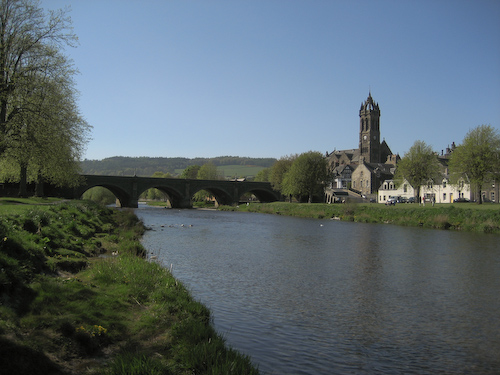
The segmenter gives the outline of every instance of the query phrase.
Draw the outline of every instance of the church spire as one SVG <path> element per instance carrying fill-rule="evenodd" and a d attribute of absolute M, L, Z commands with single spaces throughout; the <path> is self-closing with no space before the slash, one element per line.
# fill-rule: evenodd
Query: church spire
<path fill-rule="evenodd" d="M 380 163 L 380 129 L 379 125 L 380 115 L 379 105 L 374 101 L 371 95 L 371 90 L 370 88 L 368 97 L 364 103 L 362 103 L 359 113 L 360 119 L 359 147 L 361 156 L 363 156 L 365 161 L 369 163 Z"/>

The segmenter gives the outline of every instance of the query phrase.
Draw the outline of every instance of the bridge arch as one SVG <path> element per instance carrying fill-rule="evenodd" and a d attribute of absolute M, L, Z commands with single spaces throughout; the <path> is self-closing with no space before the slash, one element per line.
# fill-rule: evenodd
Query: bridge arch
<path fill-rule="evenodd" d="M 175 208 L 185 208 L 185 201 L 184 197 L 181 192 L 177 189 L 170 186 L 165 186 L 159 182 L 154 184 L 154 182 L 151 184 L 142 186 L 140 190 L 139 189 L 137 193 L 138 197 L 145 192 L 150 189 L 157 189 L 159 190 L 168 196 L 168 200 L 170 204 L 170 207 Z"/>
<path fill-rule="evenodd" d="M 192 201 L 194 195 L 198 192 L 204 190 L 208 192 L 214 196 L 216 201 L 215 206 L 224 205 L 231 205 L 234 200 L 233 196 L 226 190 L 224 188 L 211 186 L 210 184 L 197 184 L 191 188 L 190 195 L 190 200 Z"/>
<path fill-rule="evenodd" d="M 130 194 L 119 186 L 111 184 L 101 183 L 94 183 L 96 184 L 87 185 L 80 188 L 76 194 L 76 198 L 81 198 L 85 192 L 93 188 L 97 187 L 101 187 L 105 188 L 111 192 L 116 198 L 116 207 L 128 207 L 131 200 Z"/>
<path fill-rule="evenodd" d="M 279 200 L 280 197 L 278 193 L 276 192 L 264 189 L 250 187 L 246 189 L 243 189 L 240 195 L 240 197 L 244 195 L 245 194 L 250 193 L 254 195 L 260 202 L 271 202 Z"/>

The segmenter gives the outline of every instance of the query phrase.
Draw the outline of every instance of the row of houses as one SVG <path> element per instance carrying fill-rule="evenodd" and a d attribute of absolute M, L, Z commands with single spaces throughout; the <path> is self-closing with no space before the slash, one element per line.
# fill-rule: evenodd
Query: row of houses
<path fill-rule="evenodd" d="M 474 189 L 468 180 L 462 179 L 455 184 L 450 183 L 448 168 L 448 160 L 455 147 L 454 143 L 439 155 L 438 158 L 442 166 L 442 179 L 435 181 L 430 180 L 423 186 L 419 187 L 419 195 L 406 180 L 398 186 L 393 179 L 397 164 L 400 159 L 399 155 L 393 154 L 386 141 L 380 139 L 380 107 L 373 99 L 370 92 L 366 101 L 362 103 L 359 112 L 360 121 L 359 140 L 359 147 L 355 149 L 341 150 L 325 153 L 332 178 L 332 181 L 325 191 L 325 202 L 330 203 L 335 202 L 348 191 L 354 195 L 374 202 L 385 203 L 391 197 L 409 198 L 418 196 L 437 203 L 452 203 L 455 199 L 462 198 L 473 201 L 479 200 L 479 192 Z M 481 193 L 483 201 L 499 202 L 500 196 L 498 182 L 493 181 L 482 187 Z"/>
<path fill-rule="evenodd" d="M 429 181 L 426 185 L 422 185 L 418 195 L 428 201 L 432 201 L 436 203 L 452 203 L 457 199 L 463 199 L 473 201 L 479 200 L 479 192 L 468 182 L 464 179 L 460 179 L 457 184 L 451 184 L 445 175 L 442 180 L 437 182 L 433 181 Z M 378 190 L 377 202 L 381 203 L 385 203 L 392 197 L 402 198 L 402 201 L 408 201 L 409 198 L 417 196 L 417 192 L 407 181 L 403 181 L 400 185 L 396 185 L 393 179 L 383 181 L 382 187 Z M 500 190 L 499 184 L 495 181 L 492 181 L 484 185 L 481 192 L 483 202 L 499 202 Z"/>

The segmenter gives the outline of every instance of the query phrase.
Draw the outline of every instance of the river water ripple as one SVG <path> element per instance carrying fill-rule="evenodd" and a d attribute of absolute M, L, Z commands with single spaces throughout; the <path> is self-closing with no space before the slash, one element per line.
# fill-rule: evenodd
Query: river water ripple
<path fill-rule="evenodd" d="M 175 210 L 141 207 L 135 212 L 152 230 L 145 234 L 142 244 L 167 267 L 172 266 L 174 276 L 185 284 L 194 297 L 211 309 L 216 329 L 226 337 L 229 345 L 249 356 L 264 374 L 500 374 L 500 255 L 499 236 L 323 220 L 303 219 L 261 214 L 196 210 Z"/>

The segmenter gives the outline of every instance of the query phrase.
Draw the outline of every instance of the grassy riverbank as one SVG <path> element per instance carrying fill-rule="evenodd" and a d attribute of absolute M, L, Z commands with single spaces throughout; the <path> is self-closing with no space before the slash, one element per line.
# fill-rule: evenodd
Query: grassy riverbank
<path fill-rule="evenodd" d="M 416 226 L 430 228 L 469 231 L 500 234 L 500 204 L 488 204 L 478 205 L 474 203 L 442 204 L 420 206 L 416 204 L 397 204 L 393 206 L 387 206 L 379 204 L 352 203 L 344 204 L 319 204 L 274 202 L 272 203 L 253 203 L 236 207 L 228 206 L 220 206 L 219 210 L 231 210 L 266 213 L 302 217 L 324 219 L 333 219 L 347 221 L 369 223 L 382 223 L 409 226 Z"/>
<path fill-rule="evenodd" d="M 259 372 L 251 365 L 249 358 L 227 347 L 222 337 L 214 331 L 208 309 L 192 298 L 187 290 L 162 266 L 144 259 L 144 250 L 138 240 L 145 229 L 132 212 L 104 208 L 88 202 L 19 201 L 0 199 L 0 368 L 2 373 L 19 374 L 254 374 Z"/>

